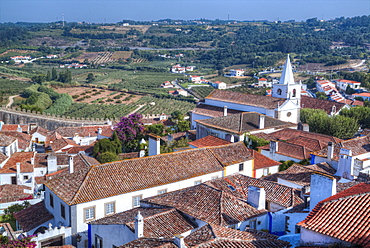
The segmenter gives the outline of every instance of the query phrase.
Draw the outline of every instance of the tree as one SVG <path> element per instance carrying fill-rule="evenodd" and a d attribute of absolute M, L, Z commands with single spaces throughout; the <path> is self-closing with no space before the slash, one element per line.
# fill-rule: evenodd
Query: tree
<path fill-rule="evenodd" d="M 122 141 L 125 152 L 129 152 L 137 150 L 139 146 L 139 142 L 143 136 L 144 126 L 142 122 L 141 121 L 142 116 L 138 113 L 134 113 L 125 118 L 125 116 L 120 119 L 120 122 L 117 123 L 114 130 L 116 131 L 119 138 Z"/>
<path fill-rule="evenodd" d="M 343 109 L 340 113 L 340 115 L 356 119 L 358 123 L 359 124 L 360 124 L 362 128 L 370 128 L 370 109 L 369 107 L 365 107 L 359 106 L 358 107 L 354 107 L 349 109 Z M 365 101 L 364 103 L 369 103 Z"/>
<path fill-rule="evenodd" d="M 45 79 L 46 81 L 50 81 L 51 79 L 51 75 L 50 71 L 47 71 L 47 74 Z"/>
<path fill-rule="evenodd" d="M 336 137 L 342 139 L 352 138 L 354 134 L 358 131 L 359 125 L 356 119 L 354 118 L 343 116 L 342 115 L 331 117 L 327 116 L 326 112 L 322 110 L 312 109 L 301 109 L 301 122 L 308 124 L 312 132 L 324 134 Z"/>
<path fill-rule="evenodd" d="M 156 123 L 158 124 L 154 124 L 147 127 L 148 131 L 151 133 L 161 136 L 163 136 L 164 131 L 165 127 L 162 123 Z"/>
<path fill-rule="evenodd" d="M 171 118 L 174 120 L 178 120 L 180 121 L 184 119 L 184 117 L 181 112 L 182 111 L 176 110 L 175 111 L 171 113 Z"/>
<path fill-rule="evenodd" d="M 246 146 L 255 150 L 257 150 L 257 147 L 263 146 L 269 144 L 269 141 L 258 137 L 253 135 L 247 135 L 249 136 L 245 136 L 245 138 L 244 142 Z"/>
<path fill-rule="evenodd" d="M 51 75 L 51 80 L 57 80 L 58 78 L 57 72 L 55 68 L 52 68 Z"/>
<path fill-rule="evenodd" d="M 327 97 L 325 93 L 323 92 L 317 92 L 316 95 L 317 100 L 318 99 L 327 100 Z"/>
<path fill-rule="evenodd" d="M 95 79 L 93 73 L 88 73 L 87 78 L 86 79 L 87 83 L 92 83 Z"/>
<path fill-rule="evenodd" d="M 176 125 L 175 126 L 175 131 L 178 132 L 182 132 L 186 131 L 190 129 L 190 121 L 186 120 L 181 120 L 183 121 L 178 121 Z"/>
<path fill-rule="evenodd" d="M 97 160 L 101 163 L 105 163 L 109 162 L 116 161 L 118 158 L 117 154 L 116 154 L 112 152 L 106 152 L 98 154 L 96 158 L 97 158 Z"/>

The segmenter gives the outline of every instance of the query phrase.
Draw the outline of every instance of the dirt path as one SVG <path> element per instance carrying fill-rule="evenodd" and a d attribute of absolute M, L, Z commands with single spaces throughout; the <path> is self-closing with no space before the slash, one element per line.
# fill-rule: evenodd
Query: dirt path
<path fill-rule="evenodd" d="M 14 97 L 17 97 L 21 95 L 13 95 L 15 96 L 10 96 L 9 98 L 9 102 L 6 106 L 6 108 L 12 107 L 10 106 L 12 105 L 14 101 Z"/>
<path fill-rule="evenodd" d="M 128 114 L 127 115 L 127 116 L 132 114 L 136 112 L 145 106 L 147 105 L 145 104 L 141 105 L 138 105 L 138 108 L 137 108 Z"/>

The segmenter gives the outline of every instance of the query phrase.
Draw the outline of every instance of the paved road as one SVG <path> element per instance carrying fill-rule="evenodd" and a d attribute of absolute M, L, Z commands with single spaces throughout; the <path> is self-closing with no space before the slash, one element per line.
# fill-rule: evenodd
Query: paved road
<path fill-rule="evenodd" d="M 13 95 L 15 96 L 10 96 L 9 99 L 9 103 L 5 106 L 8 108 L 12 106 L 10 105 L 12 105 L 14 101 L 14 97 L 20 96 L 18 95 Z"/>

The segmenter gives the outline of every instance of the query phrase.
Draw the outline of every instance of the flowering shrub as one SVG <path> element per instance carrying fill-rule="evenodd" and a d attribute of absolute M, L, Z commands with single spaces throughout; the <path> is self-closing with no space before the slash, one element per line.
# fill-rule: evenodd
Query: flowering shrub
<path fill-rule="evenodd" d="M 116 132 L 119 138 L 123 143 L 123 146 L 125 150 L 125 152 L 129 152 L 134 150 L 137 149 L 138 143 L 139 142 L 134 142 L 141 139 L 141 136 L 144 130 L 144 126 L 142 122 L 141 121 L 142 115 L 138 114 L 137 112 L 126 117 L 125 116 L 121 118 L 120 122 L 118 122 L 114 129 Z"/>
<path fill-rule="evenodd" d="M 36 235 L 32 235 L 32 236 L 25 237 L 17 240 L 9 240 L 8 237 L 4 236 L 0 236 L 0 248 L 35 248 L 37 245 L 35 241 L 32 241 L 32 238 Z"/>

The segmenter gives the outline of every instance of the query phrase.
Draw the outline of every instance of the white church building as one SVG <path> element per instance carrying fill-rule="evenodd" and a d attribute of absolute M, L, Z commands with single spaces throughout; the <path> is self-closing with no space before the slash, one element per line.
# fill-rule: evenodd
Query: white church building
<path fill-rule="evenodd" d="M 193 129 L 196 125 L 195 120 L 209 119 L 220 116 L 215 112 L 224 114 L 224 106 L 229 110 L 237 110 L 243 112 L 255 112 L 269 116 L 285 122 L 298 123 L 300 119 L 301 97 L 301 84 L 296 84 L 294 81 L 293 72 L 289 56 L 288 54 L 284 67 L 280 81 L 272 86 L 272 97 L 258 95 L 254 95 L 236 92 L 218 90 L 214 90 L 210 95 L 205 98 L 205 102 L 198 105 L 195 109 L 191 111 L 191 119 Z"/>

